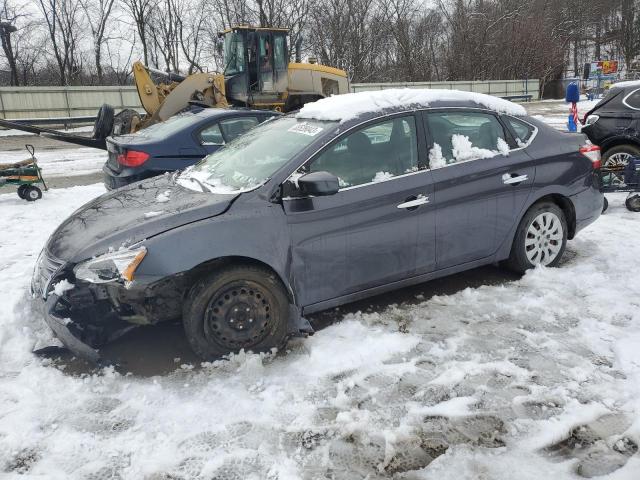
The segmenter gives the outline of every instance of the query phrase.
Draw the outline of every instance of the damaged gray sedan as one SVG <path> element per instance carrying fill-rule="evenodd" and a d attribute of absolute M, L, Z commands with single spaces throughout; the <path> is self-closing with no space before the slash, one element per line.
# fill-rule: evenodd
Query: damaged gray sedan
<path fill-rule="evenodd" d="M 100 347 L 134 326 L 181 319 L 191 348 L 204 360 L 241 350 L 264 351 L 282 347 L 289 337 L 313 332 L 304 315 L 391 290 L 503 260 L 518 272 L 539 264 L 555 267 L 561 259 L 567 240 L 599 217 L 603 202 L 594 173 L 599 167 L 599 150 L 584 143 L 584 136 L 559 133 L 526 116 L 522 108 L 488 96 L 458 93 L 443 101 L 439 92 L 384 91 L 365 95 L 355 94 L 329 98 L 293 114 L 270 121 L 241 136 L 185 172 L 152 178 L 101 196 L 73 213 L 50 237 L 37 262 L 32 283 L 33 296 L 41 306 L 47 323 L 71 352 L 98 362 Z"/>

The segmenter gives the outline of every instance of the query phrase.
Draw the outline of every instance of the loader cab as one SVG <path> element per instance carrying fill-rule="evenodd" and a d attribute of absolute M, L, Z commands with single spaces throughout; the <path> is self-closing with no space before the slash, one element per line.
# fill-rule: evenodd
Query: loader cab
<path fill-rule="evenodd" d="M 283 107 L 288 87 L 288 68 L 287 29 L 256 28 L 242 26 L 230 28 L 219 34 L 223 41 L 225 87 L 228 102 L 237 106 L 252 106 L 277 109 Z"/>

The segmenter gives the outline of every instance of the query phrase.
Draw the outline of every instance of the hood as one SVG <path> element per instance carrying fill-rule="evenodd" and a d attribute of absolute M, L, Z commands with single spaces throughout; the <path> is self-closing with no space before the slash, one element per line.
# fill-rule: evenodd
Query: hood
<path fill-rule="evenodd" d="M 47 244 L 47 251 L 58 259 L 75 263 L 123 246 L 128 246 L 183 225 L 224 213 L 239 194 L 218 194 L 193 191 L 180 186 L 168 175 L 161 175 L 105 194 L 84 205 L 63 222 L 51 236 Z"/>

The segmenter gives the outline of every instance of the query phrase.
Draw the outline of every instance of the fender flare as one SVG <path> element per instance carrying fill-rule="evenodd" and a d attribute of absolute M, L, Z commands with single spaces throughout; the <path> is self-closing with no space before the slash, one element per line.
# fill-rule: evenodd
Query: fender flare
<path fill-rule="evenodd" d="M 498 249 L 495 255 L 494 261 L 501 261 L 507 259 L 510 255 L 513 242 L 516 232 L 523 218 L 528 210 L 542 199 L 546 197 L 560 197 L 567 203 L 558 206 L 564 210 L 567 208 L 573 209 L 573 218 L 566 218 L 569 225 L 569 239 L 573 238 L 575 230 L 575 209 L 570 198 L 570 192 L 568 188 L 556 185 L 541 188 L 531 195 L 520 212 L 516 221 L 503 242 Z"/>

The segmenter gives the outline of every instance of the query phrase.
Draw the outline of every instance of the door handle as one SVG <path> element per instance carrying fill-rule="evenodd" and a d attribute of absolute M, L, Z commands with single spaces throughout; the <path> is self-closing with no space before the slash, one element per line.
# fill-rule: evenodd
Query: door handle
<path fill-rule="evenodd" d="M 406 201 L 396 206 L 399 209 L 414 209 L 422 205 L 429 203 L 429 198 L 421 194 L 414 198 Z"/>
<path fill-rule="evenodd" d="M 505 173 L 502 177 L 503 183 L 507 185 L 512 185 L 521 183 L 527 180 L 528 179 L 528 175 L 523 175 L 511 174 Z"/>

